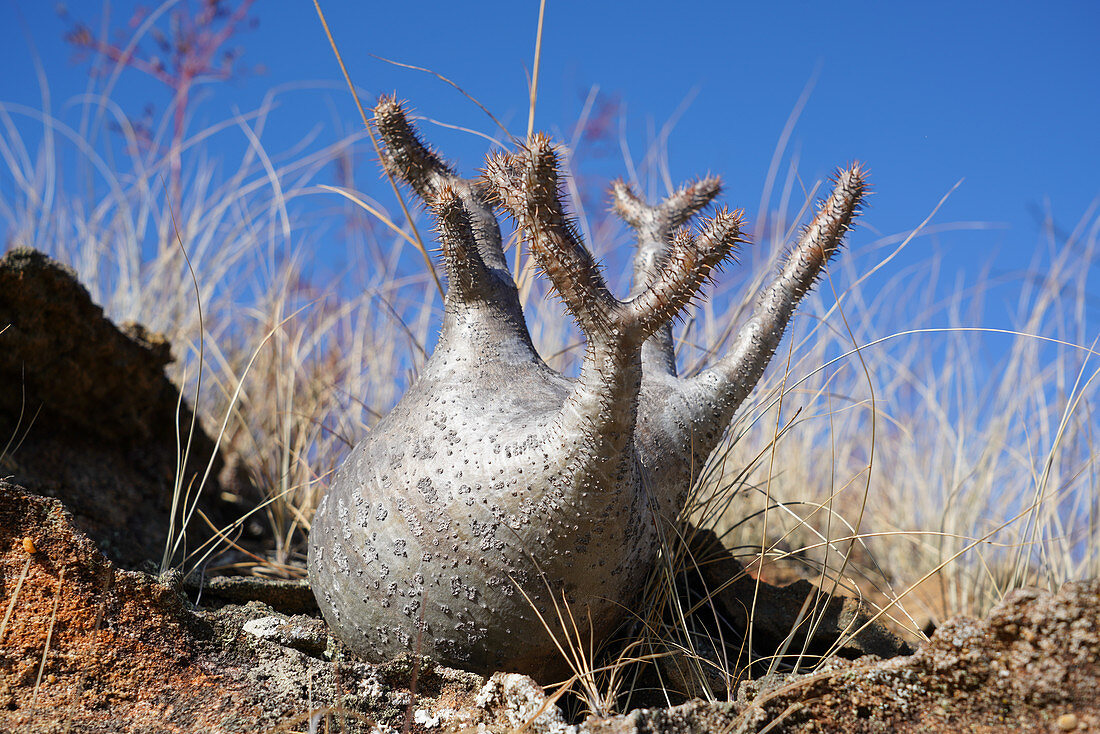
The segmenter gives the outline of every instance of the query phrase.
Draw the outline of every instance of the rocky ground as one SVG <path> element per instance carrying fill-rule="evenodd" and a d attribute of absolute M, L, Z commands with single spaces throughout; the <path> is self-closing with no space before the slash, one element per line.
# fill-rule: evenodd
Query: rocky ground
<path fill-rule="evenodd" d="M 613 717 L 583 716 L 525 676 L 499 673 L 487 679 L 409 655 L 379 666 L 357 661 L 331 640 L 302 583 L 215 579 L 202 585 L 170 575 L 159 579 L 137 569 L 160 555 L 169 511 L 168 495 L 175 470 L 175 392 L 163 375 L 169 349 L 137 327 L 118 329 L 106 319 L 67 270 L 30 251 L 16 251 L 0 259 L 0 329 L 0 394 L 0 435 L 24 435 L 28 415 L 38 415 L 19 448 L 0 458 L 0 730 L 18 732 L 352 732 L 381 731 L 678 732 L 935 732 L 1100 731 L 1100 581 L 1067 584 L 1055 594 L 1024 589 L 1011 594 L 983 620 L 953 618 L 915 650 L 872 624 L 811 673 L 766 676 L 742 681 L 719 702 L 694 699 L 675 706 L 641 708 Z M 814 588 L 803 581 L 783 588 L 762 587 L 758 644 L 780 644 Z M 794 645 L 825 650 L 846 630 L 864 625 L 867 612 L 851 600 L 833 599 L 814 638 Z M 741 601 L 756 584 L 746 577 L 715 600 L 733 627 L 744 624 Z M 736 561 L 715 551 L 698 576 L 709 587 L 741 573 Z M 203 502 L 211 517 L 226 511 L 211 499 Z M 699 534 L 700 553 L 715 546 L 710 536 Z M 664 663 L 663 680 L 673 678 L 675 666 Z"/>

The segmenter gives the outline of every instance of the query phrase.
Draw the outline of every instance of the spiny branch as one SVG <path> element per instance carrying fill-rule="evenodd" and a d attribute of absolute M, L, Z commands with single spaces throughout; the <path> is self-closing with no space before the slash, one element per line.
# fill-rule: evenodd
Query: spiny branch
<path fill-rule="evenodd" d="M 836 174 L 832 194 L 818 205 L 816 216 L 804 230 L 796 246 L 792 249 L 778 274 L 762 293 L 749 320 L 741 330 L 731 350 L 721 361 L 692 380 L 693 389 L 700 391 L 695 398 L 699 404 L 718 406 L 717 412 L 708 419 L 715 423 L 710 427 L 720 434 L 736 409 L 756 385 L 775 351 L 798 304 L 820 275 L 825 265 L 838 251 L 868 191 L 866 168 L 857 162 Z"/>
<path fill-rule="evenodd" d="M 857 161 L 845 169 L 839 170 L 833 178 L 834 188 L 829 198 L 819 203 L 816 216 L 803 230 L 798 243 L 789 257 L 781 278 L 789 281 L 788 296 L 793 299 L 792 306 L 810 289 L 825 265 L 836 253 L 841 245 L 845 234 L 851 229 L 854 218 L 861 213 L 860 206 L 869 190 L 866 169 Z"/>
<path fill-rule="evenodd" d="M 721 191 L 721 179 L 716 176 L 709 176 L 684 186 L 666 198 L 660 205 L 654 206 L 649 205 L 632 190 L 621 178 L 612 183 L 613 209 L 626 223 L 636 229 L 641 229 L 656 224 L 669 233 L 688 222 L 690 218 L 707 206 Z"/>
<path fill-rule="evenodd" d="M 546 135 L 536 134 L 524 155 L 500 155 L 492 158 L 486 163 L 485 176 L 495 188 L 502 206 L 520 225 L 539 266 L 550 280 L 556 292 L 587 335 L 604 334 L 610 330 L 612 313 L 619 303 L 608 290 L 597 263 L 578 238 L 574 225 L 565 214 L 561 201 L 557 154 Z"/>
<path fill-rule="evenodd" d="M 459 194 L 450 186 L 444 185 L 434 199 L 433 206 L 437 220 L 437 230 L 445 263 L 448 282 L 448 301 L 463 303 L 473 301 L 485 292 L 484 286 L 490 276 L 478 249 L 470 217 Z"/>
<path fill-rule="evenodd" d="M 375 107 L 373 122 L 385 145 L 382 151 L 382 162 L 393 175 L 409 184 L 424 201 L 430 204 L 444 184 L 454 182 L 460 177 L 436 152 L 422 142 L 409 122 L 403 105 L 392 96 L 383 96 Z"/>
<path fill-rule="evenodd" d="M 741 214 L 725 211 L 714 217 L 699 240 L 683 233 L 668 244 L 666 236 L 662 236 L 660 246 L 665 250 L 648 286 L 625 304 L 610 294 L 596 261 L 580 241 L 573 226 L 562 210 L 558 157 L 547 137 L 536 135 L 525 156 L 497 156 L 489 161 L 485 176 L 496 186 L 502 206 L 517 219 L 529 240 L 537 261 L 587 336 L 618 330 L 623 337 L 644 340 L 674 318 L 702 288 L 715 268 L 727 257 L 741 240 Z M 718 191 L 718 179 L 705 179 L 676 193 L 659 207 L 647 207 L 623 185 L 618 186 L 625 207 L 650 238 L 665 234 L 671 221 L 683 222 L 708 203 Z"/>
<path fill-rule="evenodd" d="M 701 236 L 696 238 L 683 228 L 673 237 L 647 287 L 626 304 L 630 317 L 645 334 L 651 334 L 677 316 L 699 292 L 711 277 L 714 270 L 733 254 L 736 246 L 744 241 L 741 231 L 743 220 L 741 211 L 722 210 L 709 221 Z"/>
<path fill-rule="evenodd" d="M 636 248 L 633 260 L 633 279 L 631 296 L 638 297 L 654 279 L 668 256 L 669 247 L 677 229 L 687 223 L 690 218 L 711 202 L 721 189 L 721 180 L 717 177 L 707 177 L 679 189 L 658 205 L 650 205 L 640 197 L 621 179 L 612 184 L 613 209 L 635 230 Z M 643 347 L 642 357 L 646 373 L 676 375 L 676 370 L 671 321 L 658 329 Z"/>
<path fill-rule="evenodd" d="M 428 145 L 422 142 L 415 127 L 409 120 L 406 108 L 392 96 L 383 96 L 375 107 L 373 121 L 383 144 L 379 150 L 382 163 L 394 178 L 403 181 L 413 189 L 425 205 L 434 208 L 443 189 L 448 188 L 460 199 L 465 208 L 472 234 L 476 242 L 485 272 L 498 271 L 492 278 L 502 288 L 511 288 L 512 284 L 503 252 L 499 227 L 491 203 L 491 194 L 480 181 L 472 181 L 462 177 L 444 158 Z"/>

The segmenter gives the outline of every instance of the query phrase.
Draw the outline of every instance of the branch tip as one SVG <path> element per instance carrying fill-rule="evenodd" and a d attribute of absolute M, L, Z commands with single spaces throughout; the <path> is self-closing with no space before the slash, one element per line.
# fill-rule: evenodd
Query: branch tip
<path fill-rule="evenodd" d="M 375 106 L 372 122 L 384 144 L 381 153 L 382 163 L 393 175 L 412 187 L 425 202 L 430 202 L 443 181 L 452 181 L 458 178 L 457 174 L 434 149 L 422 142 L 415 127 L 410 123 L 405 103 L 398 101 L 394 95 L 383 95 Z"/>

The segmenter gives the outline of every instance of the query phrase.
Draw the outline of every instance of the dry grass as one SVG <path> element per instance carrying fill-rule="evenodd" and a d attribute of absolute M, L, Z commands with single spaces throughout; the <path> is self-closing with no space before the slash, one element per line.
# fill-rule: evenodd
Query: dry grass
<path fill-rule="evenodd" d="M 261 133 L 280 95 L 274 90 L 260 107 L 187 136 L 181 212 L 170 212 L 162 183 L 168 160 L 159 146 L 142 144 L 117 107 L 103 96 L 89 95 L 76 111 L 77 126 L 37 110 L 0 103 L 0 153 L 5 164 L 0 210 L 7 232 L 4 248 L 31 244 L 73 267 L 94 298 L 117 323 L 133 319 L 166 336 L 173 345 L 172 378 L 237 465 L 243 499 L 251 506 L 276 497 L 262 508 L 275 546 L 263 564 L 272 572 L 300 573 L 304 535 L 324 478 L 361 434 L 394 404 L 423 359 L 440 302 L 423 268 L 403 271 L 402 242 L 321 188 L 335 167 L 340 171 L 363 148 L 360 134 L 318 144 L 306 139 L 299 148 L 274 154 L 262 148 Z M 346 242 L 348 263 L 332 275 L 318 275 L 308 267 L 320 237 Z M 220 146 L 239 150 L 235 168 L 205 159 L 216 135 Z M 319 197 L 333 205 L 320 224 L 296 213 Z M 25 140 L 40 125 L 49 131 L 36 151 L 29 150 Z"/>
<path fill-rule="evenodd" d="M 1096 395 L 1095 338 L 1086 325 L 1090 265 L 1096 260 L 1100 223 L 1086 216 L 1068 241 L 1058 242 L 1049 228 L 1046 256 L 1019 277 L 1022 284 L 1012 332 L 982 328 L 983 297 L 996 283 L 961 284 L 945 303 L 933 302 L 940 267 L 933 261 L 895 276 L 872 294 L 858 280 L 895 238 L 886 238 L 840 260 L 840 270 L 804 305 L 790 340 L 787 369 L 778 363 L 731 428 L 728 447 L 706 467 L 698 512 L 724 533 L 731 547 L 760 548 L 762 533 L 766 560 L 798 561 L 811 574 L 859 588 L 880 602 L 904 595 L 909 617 L 938 622 L 950 614 L 980 614 L 1022 582 L 1054 587 L 1067 580 L 1096 576 L 1100 568 L 1096 529 L 1099 496 L 1092 402 Z M 714 345 L 726 319 L 706 320 L 696 341 Z M 932 572 L 915 590 L 908 587 Z"/>
<path fill-rule="evenodd" d="M 1048 586 L 1100 574 L 1100 476 L 1095 445 L 1095 328 L 1087 319 L 1100 222 L 1090 210 L 1066 240 L 1048 223 L 1034 267 L 1025 272 L 960 283 L 945 302 L 934 297 L 944 269 L 932 258 L 871 287 L 863 279 L 875 269 L 888 274 L 897 248 L 920 246 L 937 225 L 873 240 L 863 231 L 803 307 L 772 368 L 730 428 L 728 441 L 701 473 L 690 517 L 717 530 L 765 578 L 785 564 L 833 591 L 862 594 L 910 631 L 957 613 L 979 614 L 1024 582 Z M 185 137 L 178 243 L 162 185 L 170 157 L 161 146 L 142 143 L 112 99 L 93 93 L 76 106 L 72 125 L 41 110 L 0 103 L 1 215 L 8 233 L 4 246 L 32 245 L 73 266 L 96 299 L 116 321 L 139 320 L 174 344 L 172 375 L 245 480 L 227 488 L 265 523 L 269 543 L 258 556 L 227 555 L 240 570 L 273 575 L 302 575 L 306 530 L 327 478 L 353 444 L 396 402 L 428 355 L 441 306 L 434 278 L 408 249 L 412 231 L 387 192 L 360 192 L 349 177 L 336 182 L 379 215 L 368 216 L 324 187 L 328 171 L 367 149 L 360 133 L 276 153 L 264 149 L 261 134 L 280 91 L 259 107 Z M 721 349 L 748 312 L 753 294 L 784 250 L 815 192 L 800 192 L 793 163 L 780 186 L 766 185 L 758 241 L 740 271 L 680 329 L 680 364 L 692 371 Z M 543 286 L 519 268 L 532 338 L 553 368 L 575 371 L 581 340 Z M 591 649 L 575 660 L 591 707 L 604 710 L 624 680 L 617 665 L 601 672 Z M 1011 332 L 983 329 L 988 292 L 1012 287 L 1018 295 Z M 605 257 L 622 263 L 624 232 L 608 219 L 585 218 L 580 224 Z M 625 161 L 637 185 L 665 181 L 660 145 L 639 161 Z M 334 273 L 307 267 L 316 253 L 343 239 L 347 263 Z M 212 137 L 228 138 L 240 153 L 232 165 L 204 162 Z M 300 203 L 321 196 L 332 208 L 319 218 Z M 30 126 L 46 131 L 37 150 L 27 147 Z M 680 556 L 663 558 L 659 572 L 672 577 Z M 722 668 L 723 662 L 696 660 L 701 681 L 706 666 Z M 198 302 L 181 246 L 194 266 Z M 673 642 L 691 656 L 690 639 Z M 938 225 L 939 236 L 949 238 L 951 225 Z"/>

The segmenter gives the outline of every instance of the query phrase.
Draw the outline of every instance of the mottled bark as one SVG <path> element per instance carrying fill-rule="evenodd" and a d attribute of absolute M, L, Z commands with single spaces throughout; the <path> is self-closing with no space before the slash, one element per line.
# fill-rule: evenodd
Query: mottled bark
<path fill-rule="evenodd" d="M 448 285 L 438 347 L 402 400 L 351 453 L 334 478 L 312 524 L 309 569 L 318 603 L 337 636 L 373 660 L 415 649 L 452 664 L 483 672 L 500 669 L 539 674 L 559 673 L 564 664 L 542 621 L 557 624 L 552 598 L 566 597 L 583 636 L 608 634 L 638 591 L 655 558 L 659 524 L 675 518 L 691 480 L 690 466 L 699 466 L 720 438 L 734 411 L 762 374 L 799 299 L 837 247 L 865 190 L 859 166 L 842 173 L 836 191 L 812 223 L 729 354 L 700 376 L 683 381 L 676 376 L 670 324 L 742 241 L 740 212 L 718 211 L 693 235 L 683 226 L 718 195 L 719 180 L 704 178 L 651 207 L 621 183 L 614 185 L 615 208 L 637 232 L 634 287 L 625 301 L 610 293 L 595 261 L 581 242 L 561 202 L 557 154 L 547 138 L 537 135 L 526 149 L 489 159 L 482 180 L 464 180 L 418 139 L 399 103 L 385 98 L 375 110 L 375 124 L 385 145 L 383 164 L 434 210 Z M 532 345 L 504 255 L 492 200 L 516 220 L 541 270 L 584 333 L 587 347 L 578 379 L 566 378 L 545 365 Z"/>

